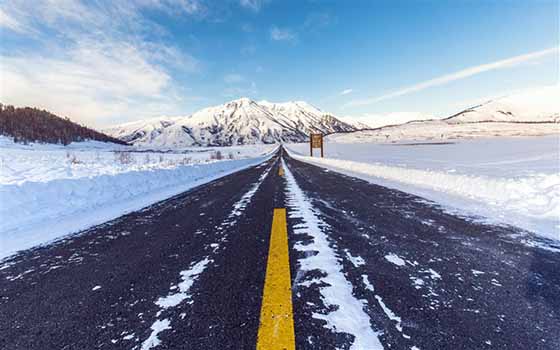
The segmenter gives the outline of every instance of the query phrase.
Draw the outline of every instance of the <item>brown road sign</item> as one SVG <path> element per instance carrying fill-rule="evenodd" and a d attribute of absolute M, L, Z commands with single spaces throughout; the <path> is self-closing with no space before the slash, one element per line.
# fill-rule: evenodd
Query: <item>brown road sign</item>
<path fill-rule="evenodd" d="M 313 156 L 313 149 L 316 148 L 320 148 L 321 150 L 321 157 L 323 157 L 323 135 L 318 133 L 314 133 L 310 134 L 310 155 Z"/>

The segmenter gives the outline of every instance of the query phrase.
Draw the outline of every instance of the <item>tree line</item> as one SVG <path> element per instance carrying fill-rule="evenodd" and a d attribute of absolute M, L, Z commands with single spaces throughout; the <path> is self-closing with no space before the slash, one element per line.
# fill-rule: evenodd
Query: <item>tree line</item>
<path fill-rule="evenodd" d="M 61 118 L 47 111 L 29 107 L 15 107 L 11 105 L 4 105 L 0 103 L 0 135 L 13 137 L 14 141 L 21 143 L 35 142 L 61 144 L 67 145 L 73 142 L 92 140 L 122 144 L 127 144 L 127 143 L 87 127 L 78 124 L 71 121 L 67 118 Z"/>

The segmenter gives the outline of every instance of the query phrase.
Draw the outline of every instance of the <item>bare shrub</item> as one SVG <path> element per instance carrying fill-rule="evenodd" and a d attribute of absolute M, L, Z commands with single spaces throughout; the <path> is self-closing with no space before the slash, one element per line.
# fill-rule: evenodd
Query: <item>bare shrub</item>
<path fill-rule="evenodd" d="M 67 151 L 66 153 L 66 157 L 69 163 L 72 164 L 79 164 L 84 163 L 78 159 L 75 153 Z"/>
<path fill-rule="evenodd" d="M 212 152 L 210 155 L 210 159 L 213 160 L 220 160 L 224 159 L 222 152 L 219 149 L 218 151 Z"/>
<path fill-rule="evenodd" d="M 178 162 L 180 163 L 178 164 L 182 165 L 186 165 L 191 164 L 192 160 L 192 158 L 190 157 L 186 157 L 186 156 Z"/>
<path fill-rule="evenodd" d="M 78 160 L 77 156 L 74 154 L 72 154 L 69 159 L 71 164 L 79 164 L 83 163 L 82 161 Z"/>
<path fill-rule="evenodd" d="M 128 164 L 133 163 L 133 158 L 130 152 L 118 151 L 114 151 L 115 161 L 123 165 L 127 165 Z"/>
<path fill-rule="evenodd" d="M 228 159 L 232 160 L 236 158 L 235 157 L 233 153 L 231 152 L 229 152 L 228 155 Z"/>

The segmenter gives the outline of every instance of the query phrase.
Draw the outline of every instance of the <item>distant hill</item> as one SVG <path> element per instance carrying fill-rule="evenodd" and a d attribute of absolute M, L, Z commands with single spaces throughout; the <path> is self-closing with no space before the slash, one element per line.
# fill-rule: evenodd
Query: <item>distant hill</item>
<path fill-rule="evenodd" d="M 496 99 L 464 110 L 447 118 L 435 120 L 412 121 L 407 123 L 347 133 L 332 134 L 327 137 L 327 141 L 342 143 L 369 142 L 438 141 L 465 138 L 507 136 L 505 137 L 524 136 L 555 135 L 560 134 L 560 86 L 557 85 L 524 90 L 514 94 Z"/>
<path fill-rule="evenodd" d="M 285 142 L 306 142 L 310 133 L 330 133 L 356 131 L 356 128 L 317 108 L 303 101 L 297 101 L 281 103 L 273 103 L 265 101 L 256 101 L 246 98 L 241 98 L 221 105 L 203 109 L 189 116 L 169 118 L 165 117 L 133 122 L 115 126 L 104 130 L 107 134 L 136 145 L 156 147 L 215 146 L 225 146 L 247 144 L 267 144 Z"/>
<path fill-rule="evenodd" d="M 71 121 L 67 118 L 61 118 L 47 111 L 28 107 L 16 107 L 9 105 L 0 104 L 0 135 L 13 137 L 15 142 L 25 143 L 30 142 L 34 142 L 60 144 L 68 145 L 72 142 L 77 142 L 91 140 L 121 144 L 126 145 L 127 143 L 121 140 L 114 138 L 95 130 L 80 125 Z"/>

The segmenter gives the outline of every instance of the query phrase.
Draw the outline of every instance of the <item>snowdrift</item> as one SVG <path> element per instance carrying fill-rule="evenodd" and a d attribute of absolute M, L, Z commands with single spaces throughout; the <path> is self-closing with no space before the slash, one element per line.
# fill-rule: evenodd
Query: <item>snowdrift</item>
<path fill-rule="evenodd" d="M 539 173 L 531 175 L 515 177 L 495 177 L 476 174 L 459 174 L 435 170 L 383 165 L 379 163 L 367 163 L 348 160 L 325 158 L 315 158 L 298 155 L 292 151 L 291 156 L 297 159 L 378 184 L 415 194 L 450 208 L 458 214 L 479 216 L 496 223 L 511 224 L 533 232 L 546 238 L 560 240 L 560 173 Z"/>
<path fill-rule="evenodd" d="M 247 159 L 220 161 L 205 164 L 180 166 L 170 169 L 158 169 L 126 172 L 110 175 L 52 180 L 47 182 L 26 182 L 19 184 L 10 184 L 0 185 L 0 216 L 2 220 L 0 224 L 0 259 L 18 250 L 26 249 L 70 233 L 79 231 L 115 218 L 129 212 L 140 209 L 158 201 L 162 200 L 223 176 L 260 163 L 268 159 L 270 155 Z"/>

